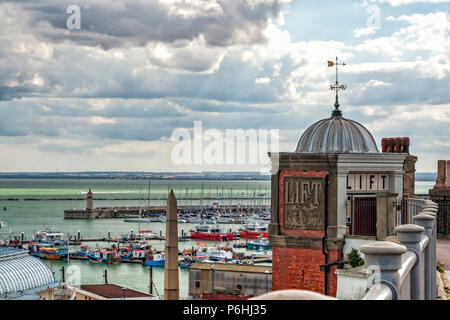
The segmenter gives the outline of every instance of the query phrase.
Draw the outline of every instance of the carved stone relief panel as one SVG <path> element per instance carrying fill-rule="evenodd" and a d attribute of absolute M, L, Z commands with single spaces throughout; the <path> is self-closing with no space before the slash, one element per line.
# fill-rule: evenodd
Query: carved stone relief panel
<path fill-rule="evenodd" d="M 284 228 L 296 229 L 322 230 L 324 226 L 325 194 L 325 180 L 321 178 L 287 177 L 284 180 L 284 207 L 283 211 L 284 221 Z"/>

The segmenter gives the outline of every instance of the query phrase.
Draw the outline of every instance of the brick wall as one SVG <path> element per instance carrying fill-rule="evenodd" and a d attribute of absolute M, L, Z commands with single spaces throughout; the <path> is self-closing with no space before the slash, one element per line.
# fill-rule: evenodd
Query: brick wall
<path fill-rule="evenodd" d="M 309 290 L 323 294 L 325 293 L 324 280 L 325 273 L 320 270 L 320 265 L 324 265 L 324 256 L 321 249 L 277 247 L 272 247 L 273 255 L 273 263 L 272 290 L 296 289 Z M 337 266 L 330 266 L 328 276 L 328 295 L 332 296 L 336 296 L 337 286 L 337 277 L 334 273 Z M 338 250 L 328 250 L 329 257 L 327 261 L 331 262 L 338 259 Z"/>

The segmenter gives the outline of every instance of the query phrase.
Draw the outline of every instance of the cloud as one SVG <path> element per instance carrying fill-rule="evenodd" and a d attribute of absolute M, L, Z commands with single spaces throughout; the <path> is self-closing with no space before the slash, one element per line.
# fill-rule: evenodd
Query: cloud
<path fill-rule="evenodd" d="M 417 3 L 436 3 L 434 4 L 446 3 L 450 2 L 450 0 L 370 0 L 372 1 L 382 3 L 386 3 L 394 7 L 399 6 Z"/>
<path fill-rule="evenodd" d="M 79 2 L 82 16 L 81 30 L 68 31 L 65 24 L 67 1 L 46 0 L 42 1 L 1 2 L 0 7 L 0 142 L 12 155 L 36 159 L 37 166 L 50 167 L 51 159 L 46 153 L 51 153 L 56 162 L 63 163 L 65 168 L 98 168 L 98 158 L 107 158 L 104 169 L 135 168 L 170 168 L 170 145 L 166 141 L 176 127 L 192 129 L 194 121 L 201 120 L 205 128 L 227 129 L 252 128 L 280 129 L 282 151 L 292 151 L 302 132 L 314 122 L 331 114 L 334 97 L 328 86 L 334 82 L 335 70 L 325 64 L 336 55 L 348 64 L 340 70 L 340 81 L 348 86 L 339 96 L 344 116 L 367 125 L 378 141 L 385 136 L 410 136 L 417 150 L 440 135 L 441 139 L 449 139 L 448 118 L 450 71 L 449 15 L 445 10 L 396 11 L 389 7 L 383 8 L 382 14 L 389 17 L 375 34 L 368 28 L 360 28 L 357 21 L 348 21 L 348 36 L 340 39 L 319 35 L 313 40 L 303 40 L 303 35 L 316 32 L 320 35 L 336 25 L 331 21 L 321 21 L 303 30 L 290 27 L 289 19 L 302 19 L 301 13 L 292 18 L 293 2 L 267 0 L 254 1 L 216 0 L 112 1 L 100 0 Z M 450 153 L 446 145 L 439 145 L 440 155 L 448 157 Z M 0 163 L 6 170 L 15 166 L 5 158 Z M 75 162 L 65 155 L 81 153 Z M 20 168 L 27 168 L 27 162 L 20 160 Z"/>
<path fill-rule="evenodd" d="M 376 32 L 377 28 L 369 27 L 365 28 L 358 28 L 353 31 L 355 37 L 358 38 L 362 36 L 365 36 L 374 34 Z"/>
<path fill-rule="evenodd" d="M 263 31 L 267 25 L 268 17 L 277 16 L 282 2 L 277 0 L 265 1 L 215 0 L 207 1 L 146 1 L 138 0 L 118 1 L 100 0 L 92 1 L 84 0 L 78 1 L 81 15 L 81 30 L 74 32 L 67 32 L 66 21 L 69 16 L 66 12 L 66 8 L 71 5 L 72 1 L 46 0 L 37 2 L 33 1 L 23 1 L 19 4 L 9 4 L 25 11 L 27 25 L 32 27 L 32 32 L 40 37 L 54 42 L 69 41 L 88 46 L 101 46 L 107 49 L 121 47 L 143 46 L 152 41 L 171 43 L 180 40 L 187 40 L 191 41 L 203 35 L 207 44 L 213 46 L 227 46 L 238 43 L 250 44 L 264 41 Z"/>

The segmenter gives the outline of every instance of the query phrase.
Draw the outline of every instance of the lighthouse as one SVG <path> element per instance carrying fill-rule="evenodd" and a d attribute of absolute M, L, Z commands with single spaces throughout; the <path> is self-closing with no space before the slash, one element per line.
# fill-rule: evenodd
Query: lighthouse
<path fill-rule="evenodd" d="M 92 210 L 93 208 L 93 200 L 94 200 L 92 191 L 91 190 L 90 188 L 87 194 L 86 201 L 86 210 Z"/>

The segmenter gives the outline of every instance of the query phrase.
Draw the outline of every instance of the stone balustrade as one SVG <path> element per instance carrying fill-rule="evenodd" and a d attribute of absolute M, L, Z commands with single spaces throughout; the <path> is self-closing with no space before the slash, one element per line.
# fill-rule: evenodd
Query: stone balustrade
<path fill-rule="evenodd" d="M 361 247 L 360 251 L 364 254 L 365 262 L 364 266 L 356 269 L 341 269 L 336 271 L 338 278 L 338 284 L 337 299 L 385 300 L 435 300 L 437 296 L 436 273 L 436 217 L 437 207 L 434 202 L 426 200 L 422 211 L 412 217 L 413 224 L 400 225 L 395 229 L 397 236 L 389 241 L 378 241 L 370 243 Z"/>

